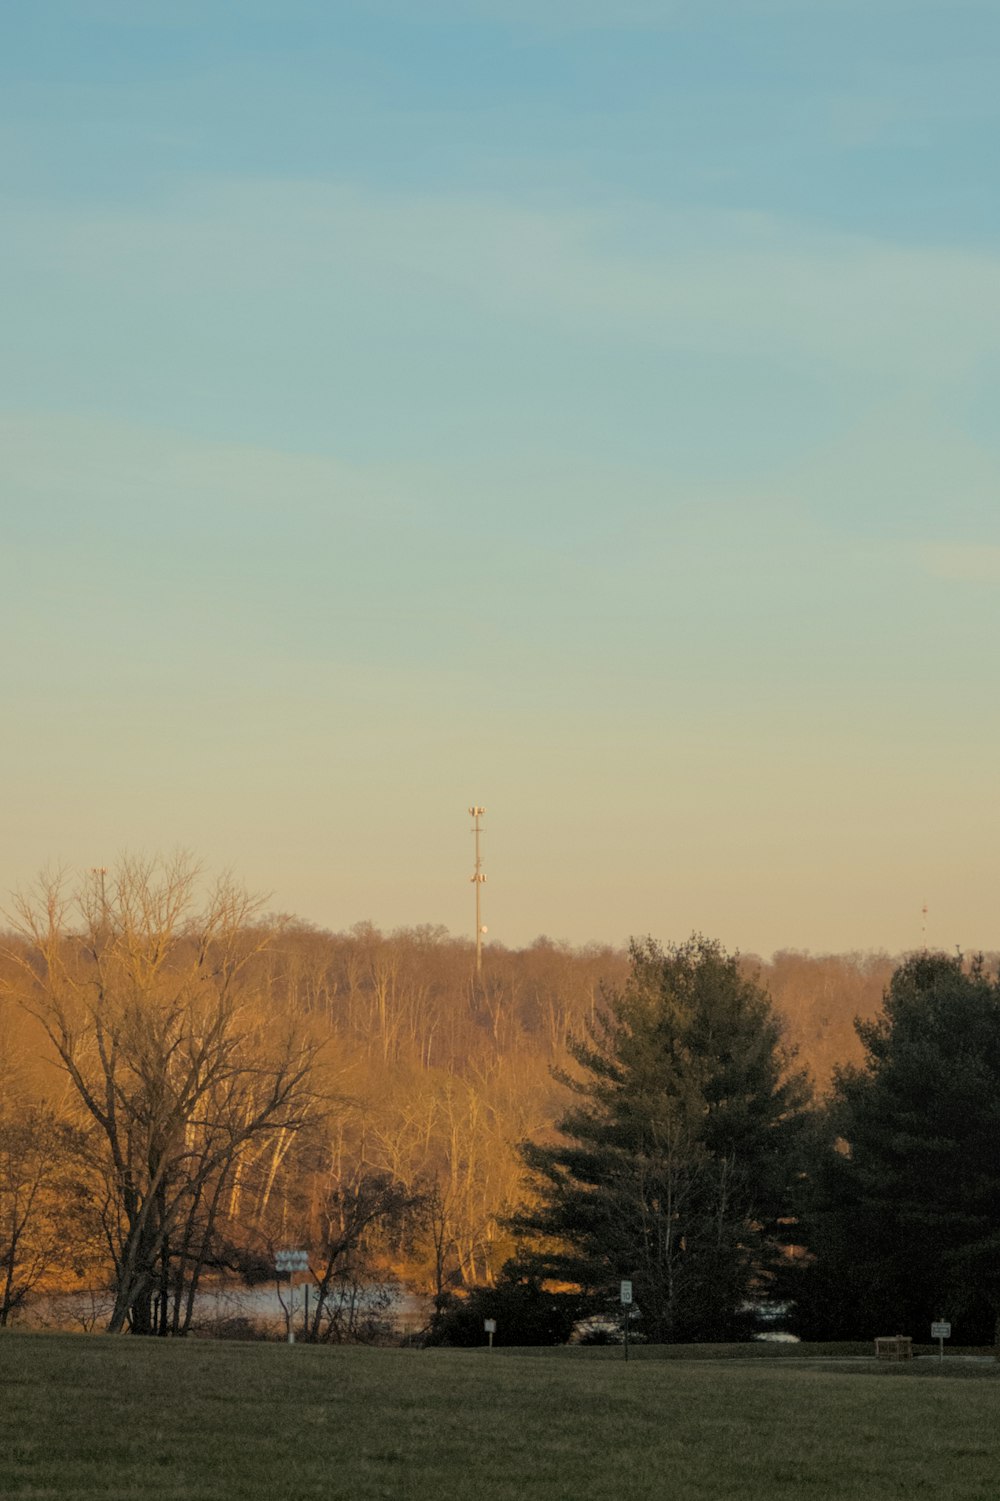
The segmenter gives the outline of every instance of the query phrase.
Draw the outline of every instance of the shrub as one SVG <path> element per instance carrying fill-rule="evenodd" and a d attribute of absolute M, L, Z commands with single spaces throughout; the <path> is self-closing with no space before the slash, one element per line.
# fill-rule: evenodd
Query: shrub
<path fill-rule="evenodd" d="M 508 1346 L 562 1345 L 567 1342 L 580 1313 L 580 1299 L 576 1294 L 550 1293 L 534 1281 L 503 1276 L 495 1287 L 474 1289 L 464 1298 L 450 1296 L 432 1321 L 426 1344 L 473 1348 L 488 1343 L 484 1325 L 486 1319 L 495 1319 L 497 1327 L 493 1343 Z"/>

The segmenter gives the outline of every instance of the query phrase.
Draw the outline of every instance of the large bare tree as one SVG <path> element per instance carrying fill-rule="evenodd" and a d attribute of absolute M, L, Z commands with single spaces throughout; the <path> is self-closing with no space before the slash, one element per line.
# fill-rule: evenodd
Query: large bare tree
<path fill-rule="evenodd" d="M 271 1014 L 256 958 L 273 938 L 254 901 L 225 878 L 204 895 L 198 869 L 187 857 L 164 862 L 124 860 L 112 871 L 95 871 L 72 893 L 58 880 L 47 880 L 16 904 L 17 927 L 24 945 L 14 953 L 18 998 L 41 1022 L 90 1126 L 95 1170 L 103 1192 L 102 1216 L 114 1267 L 115 1300 L 109 1331 L 183 1332 L 190 1322 L 197 1282 L 225 1195 L 242 1156 L 277 1134 L 298 1131 L 311 1112 L 310 1069 L 315 1050 L 292 1022 Z"/>

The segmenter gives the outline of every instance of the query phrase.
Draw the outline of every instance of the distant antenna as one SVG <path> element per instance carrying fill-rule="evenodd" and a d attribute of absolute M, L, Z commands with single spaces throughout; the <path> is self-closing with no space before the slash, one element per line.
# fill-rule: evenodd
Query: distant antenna
<path fill-rule="evenodd" d="M 921 911 L 921 945 L 923 952 L 927 953 L 927 944 L 926 940 L 928 909 L 928 905 L 925 899 Z"/>
<path fill-rule="evenodd" d="M 481 921 L 481 886 L 487 879 L 481 868 L 481 853 L 480 846 L 481 830 L 480 819 L 485 813 L 485 808 L 475 804 L 469 811 L 474 820 L 473 832 L 475 837 L 475 871 L 470 879 L 475 885 L 476 958 L 476 975 L 481 974 L 482 962 L 482 935 L 487 931 Z"/>

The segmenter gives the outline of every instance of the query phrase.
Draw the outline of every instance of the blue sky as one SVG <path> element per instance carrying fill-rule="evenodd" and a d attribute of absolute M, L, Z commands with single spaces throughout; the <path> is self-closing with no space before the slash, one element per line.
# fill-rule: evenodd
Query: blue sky
<path fill-rule="evenodd" d="M 6 9 L 0 36 L 2 681 L 8 720 L 0 761 L 9 806 L 6 887 L 22 887 L 46 863 L 73 869 L 182 845 L 315 922 L 471 926 L 469 803 L 486 804 L 486 919 L 497 940 L 682 938 L 695 927 L 742 949 L 912 947 L 926 900 L 930 942 L 996 947 L 995 698 L 1000 610 L 998 198 L 993 190 L 1000 16 L 995 4 L 879 1 L 425 0 L 328 4 L 38 0 Z"/>

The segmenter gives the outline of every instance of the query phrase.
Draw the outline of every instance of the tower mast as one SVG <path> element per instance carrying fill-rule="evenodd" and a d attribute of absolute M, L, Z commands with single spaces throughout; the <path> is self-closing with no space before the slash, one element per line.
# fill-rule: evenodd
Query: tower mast
<path fill-rule="evenodd" d="M 475 838 L 475 871 L 471 878 L 475 886 L 476 957 L 475 964 L 477 977 L 481 974 L 482 962 L 482 936 L 485 931 L 481 919 L 481 886 L 487 879 L 481 868 L 481 849 L 480 845 L 481 831 L 480 819 L 485 813 L 485 808 L 475 804 L 468 811 L 474 819 L 473 831 Z"/>

